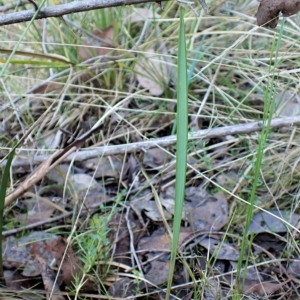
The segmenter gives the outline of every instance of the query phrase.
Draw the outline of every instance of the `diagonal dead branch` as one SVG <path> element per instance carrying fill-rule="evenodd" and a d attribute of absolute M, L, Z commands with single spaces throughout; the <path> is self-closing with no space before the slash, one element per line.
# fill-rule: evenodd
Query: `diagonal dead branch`
<path fill-rule="evenodd" d="M 100 124 L 100 125 L 93 128 L 89 131 L 84 134 L 79 138 L 69 145 L 63 149 L 58 150 L 49 157 L 36 169 L 25 179 L 25 181 L 20 184 L 17 189 L 8 195 L 5 199 L 5 206 L 7 206 L 13 201 L 17 198 L 21 196 L 26 192 L 34 185 L 38 182 L 57 165 L 64 160 L 65 157 L 69 156 L 69 155 L 83 146 L 86 139 L 90 137 L 93 133 L 101 129 L 104 124 Z"/>
<path fill-rule="evenodd" d="M 64 157 L 62 161 L 66 162 L 77 161 L 83 161 L 92 158 L 126 153 L 130 153 L 144 149 L 148 149 L 156 147 L 167 147 L 176 144 L 176 135 L 172 135 L 161 138 L 151 139 L 145 141 L 127 144 L 100 147 L 94 150 L 83 150 Z M 248 134 L 260 131 L 263 129 L 263 122 L 259 121 L 260 122 L 252 122 L 210 129 L 200 130 L 189 134 L 188 138 L 189 141 L 199 139 L 205 139 L 217 137 L 223 137 L 227 135 Z M 300 116 L 296 116 L 294 117 L 286 117 L 273 119 L 270 125 L 270 128 L 277 128 L 288 127 L 300 124 Z M 49 159 L 49 155 L 41 155 L 33 158 L 21 159 L 15 159 L 12 163 L 12 167 L 17 167 L 26 166 L 30 164 L 36 165 L 44 162 Z M 6 161 L 5 161 L 0 164 L 1 169 L 6 165 Z"/>

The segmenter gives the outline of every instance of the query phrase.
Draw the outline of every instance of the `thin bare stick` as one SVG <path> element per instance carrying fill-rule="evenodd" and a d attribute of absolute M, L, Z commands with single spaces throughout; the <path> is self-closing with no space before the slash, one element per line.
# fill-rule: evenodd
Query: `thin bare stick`
<path fill-rule="evenodd" d="M 69 162 L 73 160 L 78 161 L 83 161 L 92 158 L 133 152 L 156 147 L 167 147 L 176 144 L 176 136 L 174 135 L 164 137 L 155 139 L 150 139 L 145 141 L 127 144 L 100 147 L 94 150 L 82 150 L 72 154 L 64 158 L 63 162 Z M 223 137 L 228 135 L 247 134 L 260 131 L 263 129 L 263 121 L 251 122 L 247 123 L 202 130 L 197 131 L 189 134 L 189 141 L 200 139 L 208 139 L 218 137 Z M 20 159 L 16 157 L 12 163 L 13 168 L 14 167 L 28 166 L 30 162 L 35 165 L 42 163 L 48 160 L 50 156 L 48 155 L 40 155 L 33 158 L 24 158 Z M 270 126 L 272 128 L 290 127 L 300 123 L 300 116 L 291 117 L 277 118 L 272 120 Z M 6 165 L 6 161 L 5 161 L 0 164 L 1 169 Z"/>
<path fill-rule="evenodd" d="M 42 8 L 38 14 L 35 19 L 39 19 L 53 17 L 62 17 L 63 15 L 92 10 L 110 7 L 114 7 L 128 5 L 139 4 L 143 3 L 156 2 L 155 0 L 87 0 L 83 1 L 73 1 L 69 3 L 65 4 L 58 5 L 50 7 L 46 7 Z M 27 11 L 15 12 L 6 14 L 0 16 L 0 26 L 12 24 L 29 21 L 32 19 L 35 13 L 35 10 L 25 10 Z M 169 0 L 162 0 L 167 1 Z"/>
<path fill-rule="evenodd" d="M 61 219 L 66 218 L 72 215 L 73 214 L 73 210 L 69 212 L 53 217 L 43 220 L 17 228 L 5 231 L 1 234 L 5 237 L 10 235 L 14 235 L 20 232 L 27 230 L 32 229 L 39 226 L 46 225 L 53 222 L 58 221 Z"/>

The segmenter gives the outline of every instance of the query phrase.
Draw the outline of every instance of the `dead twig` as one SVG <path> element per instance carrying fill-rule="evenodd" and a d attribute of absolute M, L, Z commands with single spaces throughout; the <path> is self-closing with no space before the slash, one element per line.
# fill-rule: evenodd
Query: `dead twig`
<path fill-rule="evenodd" d="M 35 19 L 40 19 L 52 17 L 61 17 L 68 14 L 99 9 L 103 8 L 112 7 L 145 3 L 156 2 L 155 0 L 87 0 L 85 1 L 73 1 L 69 3 L 50 7 L 45 7 L 41 9 Z M 25 10 L 27 11 L 16 12 L 10 13 L 0 16 L 0 26 L 24 22 L 32 20 L 32 19 L 35 14 L 36 10 Z M 169 0 L 162 0 L 167 1 Z"/>
<path fill-rule="evenodd" d="M 65 148 L 64 149 L 58 150 L 54 153 L 46 160 L 26 178 L 25 181 L 20 184 L 17 189 L 8 195 L 5 199 L 5 206 L 7 206 L 13 201 L 22 195 L 26 192 L 35 184 L 41 180 L 51 170 L 73 152 L 77 150 L 82 147 L 86 139 L 92 135 L 95 132 L 101 129 L 103 125 L 100 124 L 84 134 L 79 138 Z"/>
<path fill-rule="evenodd" d="M 30 2 L 26 0 L 21 0 L 17 1 L 13 2 L 15 3 L 11 3 L 1 6 L 0 8 L 0 12 L 4 12 L 9 10 L 17 8 L 19 6 L 25 5 L 26 4 L 30 4 Z"/>
<path fill-rule="evenodd" d="M 74 153 L 67 156 L 65 155 L 62 161 L 66 162 L 77 161 L 83 161 L 92 158 L 119 154 L 130 153 L 144 149 L 148 149 L 156 147 L 167 147 L 176 144 L 176 136 L 174 135 L 163 137 L 134 143 L 100 147 L 95 150 L 85 150 Z M 261 131 L 263 128 L 263 121 L 252 122 L 210 129 L 200 130 L 189 134 L 188 140 L 207 139 L 218 137 L 223 137 L 229 135 L 248 134 Z M 300 116 L 291 117 L 277 118 L 272 120 L 270 126 L 271 129 L 293 126 L 300 123 Z M 42 155 L 32 158 L 24 158 L 20 159 L 16 158 L 12 163 L 12 167 L 28 166 L 30 164 L 36 165 L 44 162 L 49 159 L 49 155 Z M 6 161 L 3 161 L 0 165 L 1 168 L 5 167 Z"/>

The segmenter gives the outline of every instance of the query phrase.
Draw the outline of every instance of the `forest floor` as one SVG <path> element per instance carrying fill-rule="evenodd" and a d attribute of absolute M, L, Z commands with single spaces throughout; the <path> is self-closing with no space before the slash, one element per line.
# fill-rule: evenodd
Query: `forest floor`
<path fill-rule="evenodd" d="M 176 138 L 177 64 L 179 29 L 179 8 L 184 7 L 187 54 L 189 133 L 186 185 L 178 252 L 170 299 L 300 299 L 300 273 L 299 226 L 300 132 L 298 127 L 300 110 L 299 81 L 300 20 L 298 16 L 280 20 L 276 29 L 257 27 L 255 18 L 258 2 L 249 0 L 232 2 L 223 0 L 210 5 L 210 14 L 203 12 L 198 4 L 193 9 L 176 1 L 105 9 L 64 16 L 64 22 L 59 18 L 36 20 L 26 33 L 27 22 L 1 27 L 1 63 L 5 64 L 9 56 L 3 49 L 11 50 L 22 37 L 21 43 L 0 81 L 1 87 L 0 110 L 0 138 L 1 170 L 5 167 L 7 153 L 27 134 L 26 138 L 17 148 L 12 164 L 3 221 L 3 277 L 0 288 L 0 299 L 165 299 L 169 274 L 172 222 L 174 214 Z M 254 129 L 246 132 L 244 125 L 253 123 Z M 16 6 L 15 11 L 22 10 L 25 6 Z M 276 126 L 271 122 L 282 117 Z M 58 4 L 53 0 L 48 5 Z"/>

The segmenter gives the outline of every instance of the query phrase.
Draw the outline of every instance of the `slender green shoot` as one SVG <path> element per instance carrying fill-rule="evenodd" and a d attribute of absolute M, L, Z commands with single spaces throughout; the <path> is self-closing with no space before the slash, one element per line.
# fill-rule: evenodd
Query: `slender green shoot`
<path fill-rule="evenodd" d="M 3 172 L 2 179 L 0 187 L 0 276 L 2 279 L 3 275 L 3 271 L 2 252 L 2 237 L 4 214 L 4 209 L 6 193 L 7 185 L 9 178 L 10 169 L 11 163 L 13 159 L 15 150 L 13 149 L 10 153 L 9 155 Z"/>
<path fill-rule="evenodd" d="M 240 278 L 242 268 L 243 260 L 245 257 L 245 253 L 247 253 L 247 258 L 249 254 L 251 245 L 252 244 L 253 236 L 251 236 L 249 242 L 247 238 L 247 233 L 249 229 L 253 214 L 254 203 L 256 198 L 256 192 L 258 184 L 260 177 L 261 167 L 263 158 L 264 150 L 266 146 L 270 130 L 270 125 L 273 115 L 275 107 L 274 94 L 274 74 L 268 85 L 266 90 L 265 95 L 263 118 L 264 127 L 261 133 L 257 152 L 256 157 L 256 161 L 254 165 L 254 172 L 253 181 L 250 198 L 248 209 L 247 211 L 245 228 L 242 241 L 240 255 L 238 263 L 237 272 L 237 279 L 239 283 L 241 283 Z M 280 36 L 279 39 L 274 38 L 271 48 L 271 55 L 270 62 L 273 58 L 272 55 L 275 51 L 275 61 L 277 61 L 278 55 L 278 51 L 280 43 Z M 247 259 L 244 268 L 243 281 L 246 277 L 246 275 L 248 259 Z M 272 73 L 271 66 L 270 66 L 269 72 Z M 275 50 L 275 46 L 277 42 L 276 53 Z M 239 286 L 238 289 L 240 290 L 242 286 Z"/>
<path fill-rule="evenodd" d="M 188 84 L 187 75 L 186 52 L 186 45 L 183 7 L 180 10 L 180 21 L 178 55 L 178 69 L 177 102 L 177 115 L 176 120 L 177 126 L 176 163 L 176 173 L 175 196 L 175 207 L 173 225 L 173 233 L 171 254 L 170 265 L 166 298 L 164 299 L 169 300 L 174 272 L 180 231 L 185 192 L 186 176 L 188 129 Z"/>

